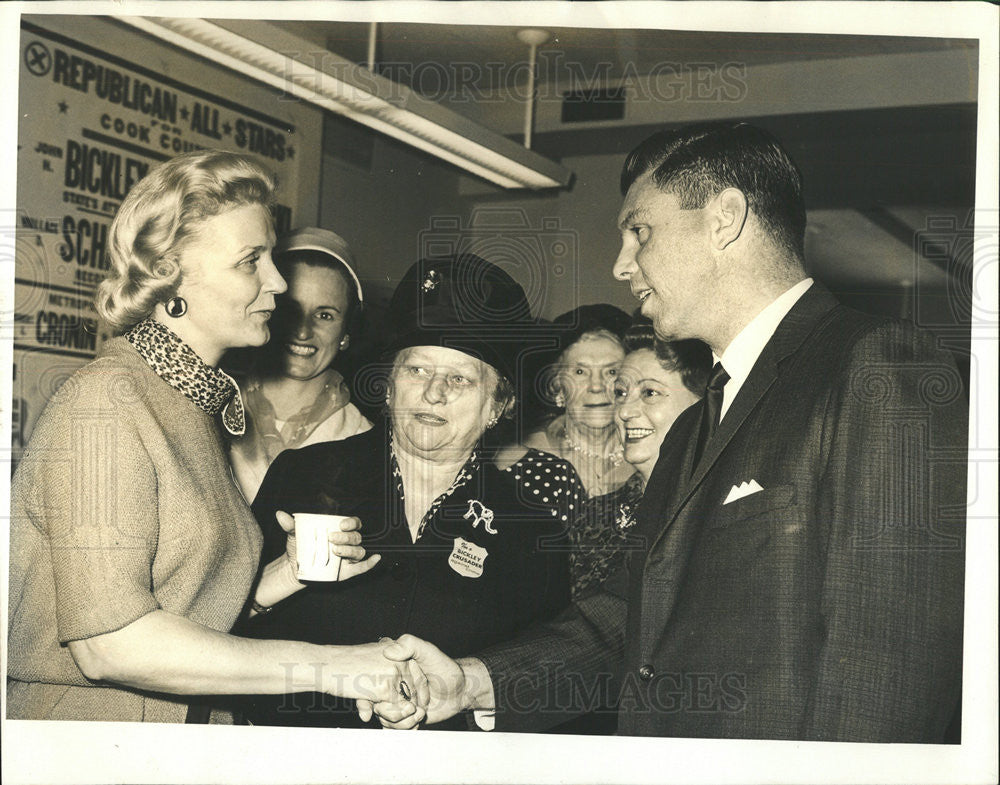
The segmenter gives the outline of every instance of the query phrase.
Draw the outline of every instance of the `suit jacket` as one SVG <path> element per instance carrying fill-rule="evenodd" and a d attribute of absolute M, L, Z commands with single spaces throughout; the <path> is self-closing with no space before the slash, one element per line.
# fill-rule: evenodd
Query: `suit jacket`
<path fill-rule="evenodd" d="M 864 315 L 839 305 L 824 288 L 815 283 L 778 326 L 695 468 L 691 465 L 703 403 L 685 410 L 668 434 L 639 510 L 636 532 L 648 546 L 631 554 L 627 569 L 552 623 L 480 655 L 493 677 L 498 703 L 497 729 L 535 729 L 586 704 L 603 672 L 621 681 L 619 733 L 636 735 L 914 742 L 941 742 L 961 696 L 967 402 L 955 364 L 930 335 L 900 321 Z M 754 479 L 764 490 L 725 504 L 732 487 Z M 560 667 L 539 666 L 559 651 Z"/>

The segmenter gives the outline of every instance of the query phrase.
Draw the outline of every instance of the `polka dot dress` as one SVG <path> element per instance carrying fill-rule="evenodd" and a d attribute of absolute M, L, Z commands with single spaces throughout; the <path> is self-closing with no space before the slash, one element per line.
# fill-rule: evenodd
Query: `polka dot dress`
<path fill-rule="evenodd" d="M 641 481 L 636 474 L 618 490 L 601 496 L 588 498 L 581 480 L 572 465 L 556 455 L 530 448 L 521 459 L 506 469 L 521 486 L 526 498 L 551 507 L 551 514 L 565 524 L 571 548 L 569 556 L 573 597 L 586 590 L 597 587 L 622 564 L 629 541 L 626 527 L 619 527 L 617 519 L 623 508 L 633 506 L 642 495 Z"/>
<path fill-rule="evenodd" d="M 519 460 L 503 471 L 514 475 L 514 479 L 520 484 L 526 497 L 542 505 L 551 506 L 551 515 L 562 521 L 568 528 L 585 496 L 584 489 L 576 472 L 569 463 L 554 455 L 535 449 L 529 449 Z"/>

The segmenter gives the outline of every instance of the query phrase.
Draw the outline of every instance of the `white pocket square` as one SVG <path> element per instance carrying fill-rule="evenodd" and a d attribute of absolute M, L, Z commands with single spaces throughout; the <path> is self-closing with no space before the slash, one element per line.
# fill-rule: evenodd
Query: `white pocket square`
<path fill-rule="evenodd" d="M 725 505 L 763 490 L 757 481 L 752 479 L 748 482 L 744 481 L 738 485 L 734 485 L 725 499 L 723 503 Z"/>

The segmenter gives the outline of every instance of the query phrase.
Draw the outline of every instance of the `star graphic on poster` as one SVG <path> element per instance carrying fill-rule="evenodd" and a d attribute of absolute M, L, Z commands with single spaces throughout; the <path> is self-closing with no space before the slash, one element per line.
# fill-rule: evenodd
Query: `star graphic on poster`
<path fill-rule="evenodd" d="M 222 127 L 223 133 L 226 135 L 230 135 L 232 130 L 232 126 L 229 122 L 225 122 Z"/>
<path fill-rule="evenodd" d="M 68 105 L 63 99 L 57 105 L 61 114 L 65 114 L 68 110 Z"/>
<path fill-rule="evenodd" d="M 189 110 L 185 107 L 181 107 L 180 112 L 182 119 L 187 120 L 189 116 Z"/>
<path fill-rule="evenodd" d="M 295 152 L 295 151 L 294 147 L 290 145 L 291 146 L 286 147 L 289 158 L 294 158 Z"/>

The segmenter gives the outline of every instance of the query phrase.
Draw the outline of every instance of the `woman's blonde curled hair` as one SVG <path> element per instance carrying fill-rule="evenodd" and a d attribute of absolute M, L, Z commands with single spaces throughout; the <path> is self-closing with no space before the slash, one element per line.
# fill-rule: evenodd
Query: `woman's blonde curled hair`
<path fill-rule="evenodd" d="M 165 301 L 174 294 L 181 278 L 179 259 L 184 242 L 196 232 L 201 221 L 230 209 L 250 204 L 259 204 L 270 209 L 274 201 L 275 178 L 248 156 L 221 150 L 199 150 L 177 156 L 154 167 L 132 188 L 121 205 L 111 226 L 109 246 L 110 272 L 98 289 L 95 304 L 98 312 L 116 334 L 121 334 L 150 315 L 156 303 Z"/>

